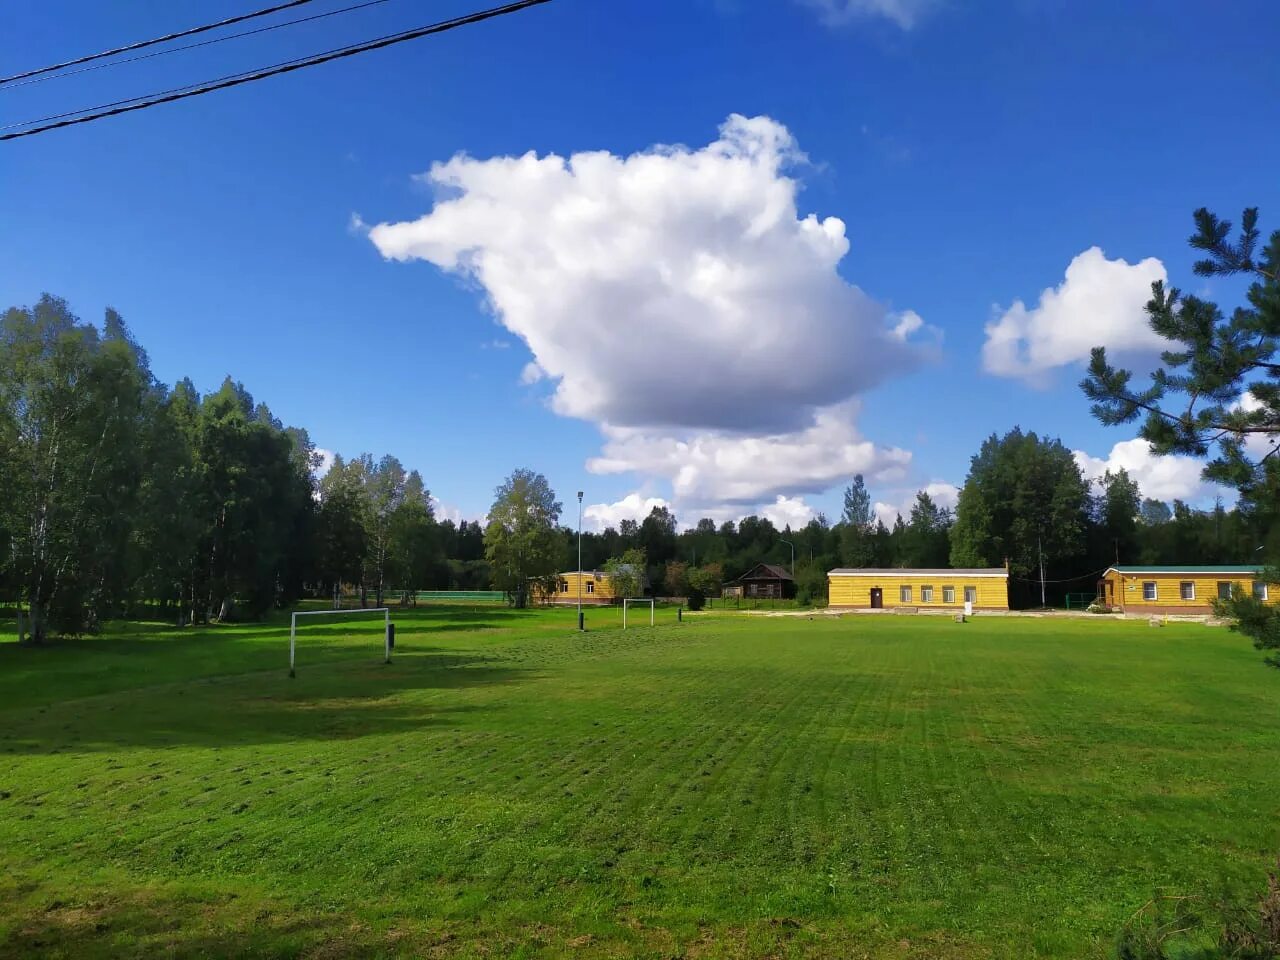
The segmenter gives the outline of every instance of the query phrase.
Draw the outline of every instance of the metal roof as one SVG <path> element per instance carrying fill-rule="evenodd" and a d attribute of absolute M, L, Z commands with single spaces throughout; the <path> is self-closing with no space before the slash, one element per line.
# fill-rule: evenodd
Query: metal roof
<path fill-rule="evenodd" d="M 1223 565 L 1121 565 L 1109 567 L 1107 572 L 1114 571 L 1121 573 L 1149 573 L 1153 574 L 1166 573 L 1246 573 L 1255 574 L 1261 573 L 1264 568 L 1259 565 L 1237 564 Z"/>
<path fill-rule="evenodd" d="M 898 576 L 963 577 L 1007 577 L 1007 571 L 1002 567 L 994 568 L 836 568 L 829 571 L 828 576 L 873 576 L 877 577 Z"/>

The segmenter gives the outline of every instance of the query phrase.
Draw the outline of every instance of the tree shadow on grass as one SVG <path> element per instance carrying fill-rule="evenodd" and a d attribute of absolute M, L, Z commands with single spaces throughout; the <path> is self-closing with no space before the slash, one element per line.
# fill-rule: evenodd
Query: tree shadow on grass
<path fill-rule="evenodd" d="M 30 895 L 7 917 L 10 933 L 0 941 L 0 958 L 62 957 L 90 960 L 163 956 L 177 958 L 322 956 L 330 959 L 394 954 L 391 942 L 347 915 L 301 910 L 255 897 L 164 895 L 143 891 L 85 897 L 72 890 L 69 897 L 46 902 Z"/>
<path fill-rule="evenodd" d="M 214 747 L 316 740 L 340 740 L 418 730 L 462 721 L 464 714 L 498 708 L 434 696 L 418 696 L 423 691 L 466 691 L 487 686 L 516 684 L 537 677 L 535 670 L 508 666 L 496 658 L 435 653 L 396 656 L 392 664 L 383 664 L 379 654 L 363 660 L 299 662 L 297 679 L 290 679 L 283 664 L 278 671 L 181 681 L 14 712 L 0 735 L 0 754 L 76 754 L 142 747 L 161 748 L 184 745 Z"/>

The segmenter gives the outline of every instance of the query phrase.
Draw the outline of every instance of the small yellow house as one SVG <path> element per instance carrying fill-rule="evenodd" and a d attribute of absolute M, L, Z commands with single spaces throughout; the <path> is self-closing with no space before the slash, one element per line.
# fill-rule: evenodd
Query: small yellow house
<path fill-rule="evenodd" d="M 1008 572 L 1005 568 L 927 569 L 837 568 L 828 573 L 829 606 L 833 608 L 860 609 L 913 609 L 923 611 L 933 609 L 963 611 L 968 604 L 972 610 L 1008 610 Z"/>
<path fill-rule="evenodd" d="M 1206 614 L 1212 612 L 1212 602 L 1219 598 L 1228 599 L 1236 589 L 1270 603 L 1280 602 L 1280 585 L 1270 584 L 1260 578 L 1264 568 L 1254 565 L 1209 565 L 1149 566 L 1122 565 L 1109 568 L 1098 583 L 1098 598 L 1109 606 L 1127 613 L 1168 614 Z M 1274 585 L 1276 593 L 1270 591 Z"/>
<path fill-rule="evenodd" d="M 594 570 L 590 571 L 571 571 L 558 574 L 554 592 L 544 594 L 539 590 L 538 602 L 557 605 L 577 605 L 581 596 L 581 602 L 585 605 L 598 605 L 614 603 L 616 596 L 612 577 L 605 571 Z"/>

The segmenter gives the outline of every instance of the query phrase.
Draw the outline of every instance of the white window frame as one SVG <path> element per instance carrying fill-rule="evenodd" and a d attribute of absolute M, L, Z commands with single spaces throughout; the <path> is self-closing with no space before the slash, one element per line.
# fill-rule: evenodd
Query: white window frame
<path fill-rule="evenodd" d="M 1194 601 L 1196 598 L 1196 586 L 1195 581 L 1181 581 L 1179 585 L 1179 597 L 1184 601 Z M 1190 590 L 1186 590 L 1189 586 Z"/>
<path fill-rule="evenodd" d="M 909 604 L 913 602 L 913 591 L 911 585 L 900 585 L 899 595 L 899 602 Z"/>
<path fill-rule="evenodd" d="M 1158 581 L 1142 581 L 1142 598 L 1144 602 L 1152 602 L 1158 600 Z"/>
<path fill-rule="evenodd" d="M 1269 598 L 1268 584 L 1264 581 L 1256 580 L 1252 582 L 1252 594 L 1255 599 L 1261 601 L 1267 601 Z"/>
<path fill-rule="evenodd" d="M 932 585 L 922 585 L 920 601 L 922 603 L 933 603 L 934 589 Z"/>
<path fill-rule="evenodd" d="M 595 585 L 594 581 L 587 581 L 585 585 L 586 589 L 585 592 L 588 594 L 594 594 L 594 589 Z"/>
<path fill-rule="evenodd" d="M 954 585 L 944 585 L 942 588 L 942 602 L 945 604 L 955 604 L 955 589 Z"/>
<path fill-rule="evenodd" d="M 977 590 L 976 586 L 966 585 L 963 589 L 964 602 L 976 604 L 977 602 Z"/>
<path fill-rule="evenodd" d="M 1233 591 L 1234 582 L 1228 581 L 1217 581 L 1216 590 L 1218 599 L 1230 599 Z M 1223 590 L 1224 585 L 1226 588 L 1225 597 Z"/>

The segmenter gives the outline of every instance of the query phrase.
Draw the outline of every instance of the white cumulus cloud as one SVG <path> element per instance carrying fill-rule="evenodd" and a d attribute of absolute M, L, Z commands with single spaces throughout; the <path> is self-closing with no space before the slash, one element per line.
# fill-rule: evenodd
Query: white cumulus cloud
<path fill-rule="evenodd" d="M 1150 329 L 1144 305 L 1151 299 L 1151 283 L 1168 279 L 1164 265 L 1153 257 L 1132 265 L 1121 259 L 1109 260 L 1096 245 L 1075 257 L 1067 267 L 1063 283 L 1043 291 L 1036 307 L 1028 308 L 1020 299 L 985 327 L 986 339 L 983 349 L 983 366 L 988 373 L 1022 379 L 1035 386 L 1047 385 L 1051 372 L 1058 368 L 1087 361 L 1093 346 L 1106 346 L 1112 354 L 1153 355 L 1168 345 Z"/>
<path fill-rule="evenodd" d="M 669 479 L 676 502 L 759 504 L 780 496 L 822 492 L 860 472 L 870 480 L 889 482 L 902 478 L 911 462 L 911 453 L 900 448 L 879 446 L 860 436 L 854 424 L 855 402 L 819 410 L 810 426 L 798 431 L 749 436 L 720 432 L 699 433 L 684 437 L 627 428 L 606 428 L 606 443 L 601 456 L 588 460 L 587 469 L 598 474 L 636 473 Z"/>
<path fill-rule="evenodd" d="M 816 9 L 826 23 L 833 25 L 841 25 L 856 19 L 872 17 L 885 17 L 903 29 L 908 30 L 915 26 L 923 15 L 939 4 L 939 0 L 801 0 L 806 5 Z"/>
<path fill-rule="evenodd" d="M 555 411 L 611 427 L 671 428 L 766 433 L 803 429 L 818 409 L 837 404 L 931 356 L 937 335 L 914 313 L 892 313 L 836 272 L 850 247 L 841 219 L 798 213 L 796 181 L 787 172 L 805 159 L 787 128 L 769 117 L 732 116 L 721 126 L 718 138 L 705 147 L 658 146 L 624 157 L 606 151 L 478 159 L 462 155 L 433 166 L 425 178 L 440 194 L 431 211 L 416 219 L 373 226 L 368 236 L 386 259 L 424 260 L 481 286 L 500 323 L 526 343 L 533 357 L 524 382 L 549 381 Z"/>
<path fill-rule="evenodd" d="M 1154 453 L 1148 441 L 1140 438 L 1115 443 L 1108 458 L 1096 458 L 1081 450 L 1073 451 L 1073 455 L 1085 478 L 1091 481 L 1099 478 L 1109 471 L 1114 473 L 1123 468 L 1137 482 L 1143 496 L 1164 501 L 1179 499 L 1186 501 L 1200 500 L 1212 495 L 1218 490 L 1202 478 L 1203 463 L 1196 459 L 1184 456 L 1161 456 Z"/>

